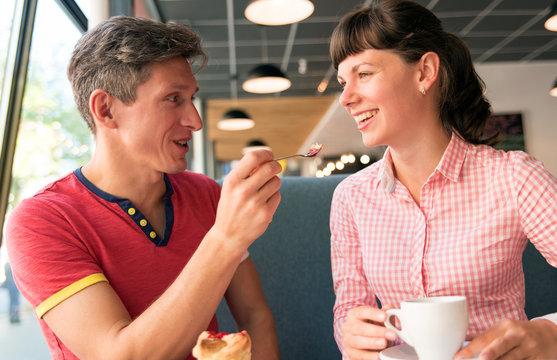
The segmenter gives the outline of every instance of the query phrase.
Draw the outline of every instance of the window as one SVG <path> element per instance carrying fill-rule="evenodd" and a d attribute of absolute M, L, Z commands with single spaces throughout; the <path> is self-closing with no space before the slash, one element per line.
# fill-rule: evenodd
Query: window
<path fill-rule="evenodd" d="M 15 7 L 15 0 L 4 0 L 3 5 L 4 9 L 0 13 L 0 104 L 3 100 L 3 87 L 7 62 L 8 56 L 8 49 L 10 45 L 12 23 Z M 2 115 L 0 118 L 0 137 L 2 139 L 5 119 Z"/>
<path fill-rule="evenodd" d="M 13 166 L 8 210 L 8 214 L 22 199 L 30 196 L 50 182 L 65 175 L 89 160 L 92 140 L 90 132 L 77 111 L 66 72 L 67 66 L 74 46 L 81 34 L 72 21 L 60 7 L 56 1 L 38 1 L 34 28 L 20 124 Z M 42 359 L 50 359 L 46 344 L 30 305 L 19 296 L 19 324 L 12 311 L 11 318 L 9 313 L 10 303 L 7 288 L 0 290 L 0 346 L 2 350 L 2 358 L 21 359 L 25 358 Z M 12 12 L 1 12 L 0 39 L 0 49 L 5 49 L 5 28 L 11 21 Z M 3 245 L 1 252 L 0 282 L 4 281 L 4 265 L 8 259 Z"/>

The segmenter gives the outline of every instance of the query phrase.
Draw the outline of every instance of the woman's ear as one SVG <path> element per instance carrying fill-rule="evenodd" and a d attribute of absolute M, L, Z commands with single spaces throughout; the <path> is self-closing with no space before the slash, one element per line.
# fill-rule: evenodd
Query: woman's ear
<path fill-rule="evenodd" d="M 111 111 L 113 104 L 113 97 L 106 91 L 102 89 L 97 89 L 92 92 L 89 101 L 89 105 L 92 116 L 97 128 L 100 126 L 112 129 L 116 128 L 116 124 L 115 120 Z"/>
<path fill-rule="evenodd" d="M 421 56 L 418 69 L 420 73 L 419 81 L 419 85 L 425 89 L 425 91 L 429 90 L 438 77 L 440 62 L 438 54 L 434 52 L 428 52 Z"/>

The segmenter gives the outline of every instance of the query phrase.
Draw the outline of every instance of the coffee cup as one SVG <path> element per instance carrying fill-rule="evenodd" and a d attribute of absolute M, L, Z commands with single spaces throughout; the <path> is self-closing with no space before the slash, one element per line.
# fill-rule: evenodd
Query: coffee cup
<path fill-rule="evenodd" d="M 385 326 L 393 331 L 409 345 L 413 347 L 420 360 L 450 360 L 463 345 L 468 327 L 468 309 L 466 297 L 462 296 L 440 296 L 438 297 L 428 297 L 405 300 L 401 302 L 400 309 L 390 309 L 386 311 L 387 315 Z M 395 317 L 399 319 L 400 329 L 393 325 L 392 321 Z"/>

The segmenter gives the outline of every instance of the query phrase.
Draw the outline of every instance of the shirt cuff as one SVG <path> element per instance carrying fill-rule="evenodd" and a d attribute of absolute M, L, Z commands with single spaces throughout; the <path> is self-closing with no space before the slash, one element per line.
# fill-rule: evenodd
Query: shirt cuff
<path fill-rule="evenodd" d="M 246 250 L 241 259 L 240 263 L 241 263 L 249 257 L 249 253 L 248 250 Z"/>
<path fill-rule="evenodd" d="M 557 325 L 557 313 L 553 313 L 538 317 L 537 317 L 531 320 L 541 319 L 545 319 L 551 321 Z"/>

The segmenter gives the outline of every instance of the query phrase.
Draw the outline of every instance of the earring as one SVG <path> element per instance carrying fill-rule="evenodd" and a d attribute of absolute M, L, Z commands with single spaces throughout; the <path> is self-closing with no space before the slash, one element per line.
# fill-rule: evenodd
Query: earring
<path fill-rule="evenodd" d="M 419 91 L 424 95 L 426 95 L 426 91 L 424 87 L 425 86 L 420 86 Z"/>

